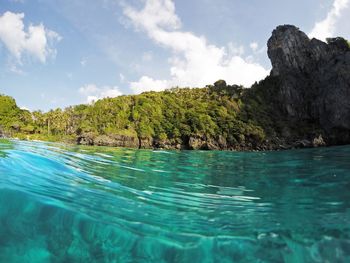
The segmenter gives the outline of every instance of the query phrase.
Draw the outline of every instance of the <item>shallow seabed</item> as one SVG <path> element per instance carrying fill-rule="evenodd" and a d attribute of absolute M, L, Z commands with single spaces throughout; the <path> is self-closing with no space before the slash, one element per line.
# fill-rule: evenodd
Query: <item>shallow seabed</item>
<path fill-rule="evenodd" d="M 58 144 L 0 140 L 0 262 L 320 262 L 350 262 L 350 146 L 278 152 L 254 153 L 243 152 L 159 151 L 66 146 Z"/>

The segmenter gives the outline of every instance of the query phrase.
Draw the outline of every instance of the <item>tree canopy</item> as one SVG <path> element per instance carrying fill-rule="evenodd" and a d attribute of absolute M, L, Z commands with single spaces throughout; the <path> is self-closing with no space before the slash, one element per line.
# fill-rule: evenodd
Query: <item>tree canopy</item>
<path fill-rule="evenodd" d="M 139 95 L 120 96 L 115 98 L 106 98 L 89 105 L 78 105 L 69 107 L 65 109 L 56 109 L 45 112 L 37 111 L 31 112 L 18 108 L 13 98 L 6 96 L 0 96 L 0 125 L 14 137 L 57 141 L 64 140 L 76 140 L 78 136 L 87 133 L 94 135 L 121 135 L 135 137 L 142 139 L 150 138 L 159 141 L 169 141 L 175 144 L 186 144 L 191 136 L 226 140 L 229 145 L 237 145 L 248 140 L 260 142 L 264 140 L 269 129 L 272 124 L 271 111 L 266 103 L 266 94 L 257 86 L 250 89 L 245 89 L 241 86 L 233 85 L 227 85 L 225 81 L 219 80 L 213 85 L 209 85 L 204 88 L 174 88 L 160 92 L 146 92 Z"/>

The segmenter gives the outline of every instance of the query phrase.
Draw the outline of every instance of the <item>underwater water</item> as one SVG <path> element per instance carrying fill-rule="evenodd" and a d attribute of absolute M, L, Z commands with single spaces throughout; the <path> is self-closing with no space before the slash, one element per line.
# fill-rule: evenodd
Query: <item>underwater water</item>
<path fill-rule="evenodd" d="M 320 262 L 350 262 L 350 146 L 277 152 L 244 152 L 160 151 L 68 146 L 46 143 L 0 140 L 0 262 Z"/>

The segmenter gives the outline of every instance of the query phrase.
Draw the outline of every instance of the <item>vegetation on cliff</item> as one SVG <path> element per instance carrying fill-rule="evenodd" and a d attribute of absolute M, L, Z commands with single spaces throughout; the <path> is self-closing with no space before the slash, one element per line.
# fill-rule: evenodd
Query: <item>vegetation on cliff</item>
<path fill-rule="evenodd" d="M 76 141 L 83 144 L 92 144 L 148 148 L 152 147 L 175 148 L 215 148 L 220 149 L 256 147 L 264 142 L 268 133 L 272 130 L 270 126 L 272 122 L 269 117 L 267 105 L 262 106 L 264 98 L 254 87 L 250 90 L 236 85 L 230 86 L 226 85 L 225 81 L 221 80 L 212 85 L 202 88 L 174 88 L 161 92 L 148 92 L 137 95 L 102 99 L 90 105 L 80 105 L 69 107 L 63 110 L 57 109 L 44 113 L 39 111 L 31 112 L 17 108 L 14 100 L 7 96 L 0 96 L 0 124 L 5 132 L 13 137 L 59 141 Z"/>

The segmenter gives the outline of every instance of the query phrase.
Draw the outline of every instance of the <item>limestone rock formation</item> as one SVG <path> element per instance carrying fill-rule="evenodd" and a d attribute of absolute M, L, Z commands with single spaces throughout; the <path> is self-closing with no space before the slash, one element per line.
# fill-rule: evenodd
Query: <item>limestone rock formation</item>
<path fill-rule="evenodd" d="M 90 133 L 84 133 L 79 136 L 77 140 L 77 144 L 84 145 L 92 145 L 103 146 L 118 147 L 135 148 L 139 148 L 139 141 L 137 137 L 122 135 L 113 134 L 105 135 L 97 135 L 93 133 L 89 132 Z"/>
<path fill-rule="evenodd" d="M 137 137 L 121 135 L 113 134 L 109 134 L 111 135 L 101 135 L 97 136 L 94 140 L 94 144 L 100 146 L 120 147 L 133 148 L 138 148 L 139 146 L 138 138 Z"/>
<path fill-rule="evenodd" d="M 280 83 L 278 98 L 281 108 L 291 121 L 301 121 L 318 124 L 322 130 L 324 130 L 331 144 L 346 143 L 350 143 L 350 48 L 348 42 L 342 38 L 335 38 L 327 39 L 327 43 L 321 41 L 316 39 L 311 39 L 296 27 L 291 25 L 283 25 L 276 28 L 268 42 L 268 55 L 272 64 L 272 68 L 271 75 L 278 78 Z"/>
<path fill-rule="evenodd" d="M 94 139 L 96 136 L 95 134 L 91 132 L 86 132 L 88 133 L 84 133 L 77 137 L 77 144 L 80 145 L 94 145 Z"/>

